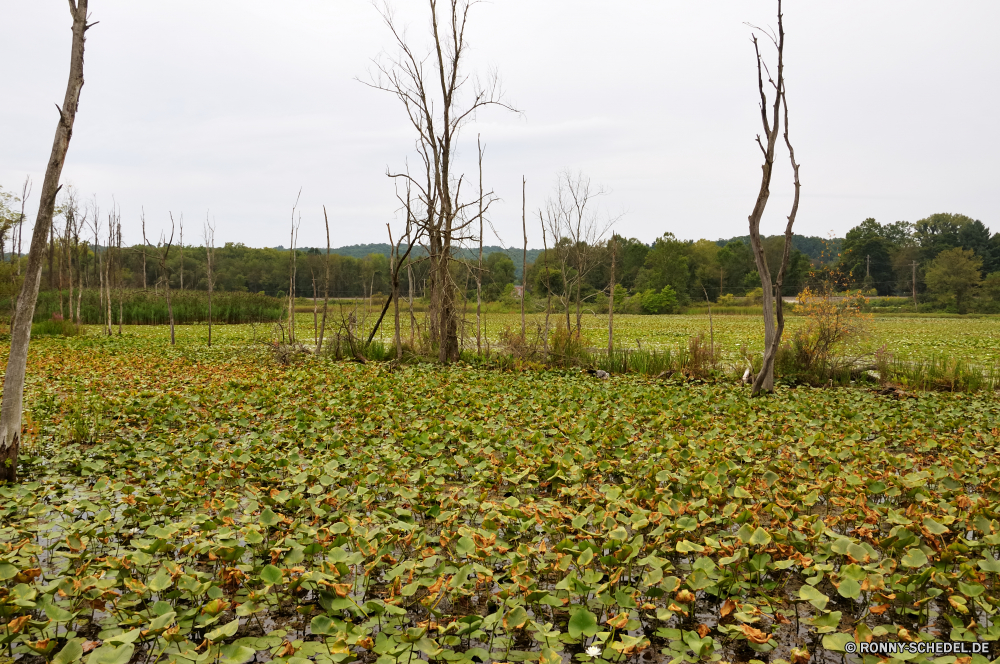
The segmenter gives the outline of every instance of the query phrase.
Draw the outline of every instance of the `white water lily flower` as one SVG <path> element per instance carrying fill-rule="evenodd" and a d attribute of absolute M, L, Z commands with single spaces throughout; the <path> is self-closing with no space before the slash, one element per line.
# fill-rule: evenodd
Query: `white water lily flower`
<path fill-rule="evenodd" d="M 600 648 L 596 646 L 591 646 L 586 649 L 586 654 L 592 657 L 596 657 L 601 654 Z"/>

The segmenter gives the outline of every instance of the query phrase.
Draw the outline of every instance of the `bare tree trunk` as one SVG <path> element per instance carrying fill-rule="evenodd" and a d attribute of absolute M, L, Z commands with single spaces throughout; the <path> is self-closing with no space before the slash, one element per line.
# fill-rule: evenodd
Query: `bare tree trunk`
<path fill-rule="evenodd" d="M 289 336 L 289 343 L 295 342 L 295 292 L 296 270 L 296 253 L 295 249 L 296 231 L 295 214 L 301 195 L 301 187 L 292 211 L 290 250 L 290 277 L 288 318 Z"/>
<path fill-rule="evenodd" d="M 540 224 L 543 232 L 543 248 L 546 262 L 545 266 L 546 274 L 546 291 L 547 295 L 544 340 L 544 349 L 546 360 L 548 357 L 548 349 L 550 326 L 551 300 L 551 288 L 549 267 L 548 265 L 549 257 L 547 249 L 547 238 L 545 226 L 541 211 L 539 211 Z"/>
<path fill-rule="evenodd" d="M 48 281 L 49 289 L 53 291 L 55 282 L 54 263 L 55 242 L 54 225 L 50 220 L 49 231 L 48 262 Z M 30 246 L 29 248 L 29 256 L 30 254 Z"/>
<path fill-rule="evenodd" d="M 78 284 L 77 295 L 76 318 L 76 324 L 81 326 L 83 322 L 81 314 L 82 296 L 84 285 L 84 271 L 83 256 L 81 255 L 78 261 Z M 86 247 L 84 244 L 83 251 L 86 252 Z"/>
<path fill-rule="evenodd" d="M 112 274 L 113 266 L 110 248 L 114 240 L 115 232 L 115 213 L 109 216 L 109 226 L 108 245 L 105 252 L 104 268 L 104 272 L 101 277 L 102 284 L 106 284 L 106 298 L 102 302 L 102 315 L 105 319 L 105 331 L 108 336 L 112 336 L 113 332 L 112 299 Z"/>
<path fill-rule="evenodd" d="M 74 324 L 74 294 L 73 271 L 73 260 L 72 262 L 73 248 L 71 242 L 73 235 L 73 227 L 76 222 L 76 217 L 74 213 L 72 220 L 67 218 L 66 231 L 66 236 L 64 244 L 64 251 L 66 259 L 66 267 L 68 286 L 68 298 L 69 322 Z"/>
<path fill-rule="evenodd" d="M 50 233 L 56 197 L 59 190 L 59 181 L 71 138 L 81 91 L 84 82 L 83 67 L 88 0 L 69 0 L 73 24 L 73 40 L 69 78 L 63 105 L 59 112 L 59 117 L 49 161 L 47 166 L 23 284 L 11 336 L 10 349 L 4 381 L 2 403 L 0 407 L 0 481 L 17 482 L 17 459 L 20 442 L 24 383 L 31 328 L 39 287 L 46 237 Z"/>
<path fill-rule="evenodd" d="M 314 269 L 310 266 L 311 277 L 313 290 L 314 328 L 314 341 L 318 341 L 318 296 L 316 278 Z"/>
<path fill-rule="evenodd" d="M 145 247 L 143 253 L 143 291 L 148 290 L 147 275 L 146 256 Z M 143 208 L 141 215 L 142 234 L 143 234 L 144 245 L 148 243 L 145 230 L 145 223 L 144 210 Z"/>
<path fill-rule="evenodd" d="M 327 249 L 325 269 L 324 294 L 324 303 L 322 319 L 316 351 L 317 356 L 321 353 L 327 318 L 329 295 L 330 267 L 330 243 L 329 226 L 327 213 L 324 205 L 323 207 L 327 241 Z"/>
<path fill-rule="evenodd" d="M 106 261 L 106 255 L 103 260 L 99 253 L 95 260 L 98 264 L 99 276 L 99 299 L 101 315 L 102 320 L 106 310 L 110 312 L 110 301 L 106 305 L 105 298 L 105 275 L 104 264 Z M 105 332 L 109 331 L 111 323 L 110 320 L 103 321 Z"/>
<path fill-rule="evenodd" d="M 167 315 L 170 319 L 170 345 L 173 346 L 177 341 L 174 335 L 174 309 L 173 304 L 170 299 L 170 274 L 167 270 L 167 259 L 170 254 L 170 248 L 174 241 L 174 216 L 171 212 L 170 219 L 170 239 L 164 244 L 162 234 L 160 237 L 160 241 L 156 246 L 156 253 L 160 263 L 160 272 L 163 276 L 163 285 L 167 299 Z"/>
<path fill-rule="evenodd" d="M 214 254 L 214 227 L 206 218 L 205 231 L 207 274 L 208 302 L 208 347 L 211 347 L 212 333 L 212 298 L 214 282 L 213 266 Z"/>
<path fill-rule="evenodd" d="M 118 330 L 119 336 L 122 336 L 123 330 L 123 301 L 124 297 L 121 273 L 121 259 L 122 253 L 121 248 L 122 242 L 120 212 L 115 217 L 116 225 L 116 231 L 115 235 L 116 247 L 116 252 L 114 257 L 117 261 L 116 284 L 119 295 L 119 319 Z M 110 296 L 110 283 L 109 286 L 109 312 L 111 303 Z"/>
<path fill-rule="evenodd" d="M 179 282 L 180 290 L 184 291 L 184 262 L 183 251 L 184 247 L 183 240 L 183 214 L 181 214 L 179 222 L 179 254 L 180 258 L 179 277 Z"/>
<path fill-rule="evenodd" d="M 611 261 L 610 282 L 609 305 L 609 334 L 608 347 L 609 361 L 613 353 L 613 328 L 614 306 L 615 280 L 616 254 L 616 238 L 612 234 L 611 243 Z"/>
<path fill-rule="evenodd" d="M 31 192 L 31 180 L 29 175 L 26 179 L 22 189 L 21 208 L 18 224 L 17 257 L 18 257 L 17 270 L 17 275 L 20 276 L 21 272 L 22 243 L 23 235 L 23 224 L 25 217 L 25 206 Z M 15 308 L 16 311 L 16 303 Z"/>
<path fill-rule="evenodd" d="M 792 227 L 797 210 L 799 189 L 798 170 L 787 134 L 787 126 L 785 132 L 786 143 L 790 151 L 795 177 L 795 198 L 786 229 L 783 253 L 777 283 L 772 283 L 771 275 L 764 252 L 759 230 L 761 221 L 769 196 L 769 187 L 773 172 L 775 145 L 780 131 L 781 111 L 785 97 L 783 49 L 784 44 L 783 18 L 780 0 L 778 0 L 778 36 L 772 39 L 777 49 L 778 57 L 776 81 L 767 76 L 775 92 L 771 119 L 768 118 L 768 104 L 764 84 L 764 67 L 756 36 L 753 39 L 757 61 L 761 117 L 766 139 L 766 147 L 758 135 L 758 144 L 764 156 L 762 179 L 757 201 L 749 218 L 751 245 L 762 285 L 765 334 L 765 348 L 762 367 L 753 384 L 752 395 L 758 395 L 761 391 L 772 392 L 774 388 L 774 360 L 783 330 L 783 304 L 781 288 L 790 254 Z M 785 106 L 785 119 L 787 124 L 787 106 Z"/>
<path fill-rule="evenodd" d="M 483 152 L 479 136 L 477 135 L 479 178 L 479 242 L 478 265 L 476 281 L 477 283 L 477 356 L 482 354 L 482 340 L 481 336 L 482 330 L 481 314 L 482 302 L 483 247 L 483 191 L 482 172 Z"/>
<path fill-rule="evenodd" d="M 409 295 L 408 302 L 409 306 L 410 328 L 410 344 L 412 350 L 415 346 L 415 331 L 417 326 L 417 322 L 414 313 L 414 278 L 411 264 L 407 264 L 408 276 Z"/>
<path fill-rule="evenodd" d="M 392 237 L 390 224 L 386 223 L 390 242 L 390 267 L 392 280 L 390 297 L 394 305 L 394 343 L 396 350 L 397 359 L 402 359 L 402 345 L 400 335 L 400 324 L 398 298 L 398 277 L 399 263 L 398 248 L 394 242 Z"/>
<path fill-rule="evenodd" d="M 521 331 L 522 341 L 526 336 L 525 306 L 526 292 L 526 281 L 527 277 L 526 266 L 527 240 L 526 223 L 526 179 L 522 175 L 522 220 L 523 238 L 522 275 L 521 310 Z"/>

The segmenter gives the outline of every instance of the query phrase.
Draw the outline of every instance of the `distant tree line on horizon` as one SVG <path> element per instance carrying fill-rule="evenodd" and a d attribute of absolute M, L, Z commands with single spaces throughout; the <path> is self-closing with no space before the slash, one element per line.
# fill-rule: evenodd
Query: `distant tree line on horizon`
<path fill-rule="evenodd" d="M 483 301 L 513 304 L 524 281 L 530 296 L 543 299 L 551 293 L 558 308 L 565 309 L 578 300 L 589 310 L 607 310 L 612 248 L 615 254 L 616 311 L 631 313 L 669 313 L 699 302 L 751 297 L 761 286 L 747 236 L 721 240 L 681 240 L 667 232 L 650 244 L 617 235 L 591 246 L 564 238 L 552 247 L 528 250 L 527 279 L 522 278 L 522 248 L 484 247 Z M 807 286 L 837 290 L 856 289 L 878 296 L 913 296 L 914 286 L 921 301 L 944 309 L 988 311 L 1000 310 L 1000 233 L 994 234 L 980 221 L 958 214 L 938 213 L 917 221 L 880 224 L 870 217 L 839 239 L 794 235 L 783 295 L 794 296 Z M 213 251 L 214 288 L 219 291 L 259 293 L 287 298 L 290 284 L 290 251 L 284 247 L 254 248 L 238 243 L 227 243 Z M 117 256 L 119 288 L 160 290 L 166 275 L 172 290 L 207 290 L 207 248 L 176 243 L 161 266 L 150 245 L 123 246 Z M 361 298 L 386 295 L 391 291 L 390 244 L 370 244 L 331 248 L 329 296 L 336 298 Z M 72 281 L 94 289 L 100 278 L 100 255 L 109 249 L 76 233 L 69 236 L 54 231 L 42 277 L 42 290 L 66 289 L 68 268 L 76 271 Z M 16 196 L 0 192 L 0 258 L 7 265 L 2 298 L 13 293 L 18 269 Z M 326 248 L 296 248 L 296 294 L 300 297 L 323 297 L 326 268 Z M 422 247 L 415 247 L 400 274 L 400 297 L 408 298 L 412 273 L 414 297 L 425 297 L 429 265 Z M 451 272 L 465 296 L 475 301 L 476 251 L 467 247 L 456 251 Z M 763 238 L 769 266 L 779 264 L 783 237 Z M 579 259 L 583 252 L 588 255 L 586 273 L 581 276 Z"/>

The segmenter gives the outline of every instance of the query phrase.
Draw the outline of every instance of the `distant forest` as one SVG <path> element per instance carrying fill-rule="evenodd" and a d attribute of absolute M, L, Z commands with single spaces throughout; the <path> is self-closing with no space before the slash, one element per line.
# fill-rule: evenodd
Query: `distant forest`
<path fill-rule="evenodd" d="M 528 297 L 544 299 L 549 292 L 561 307 L 578 300 L 590 307 L 606 308 L 614 248 L 616 307 L 637 313 L 666 313 L 694 303 L 759 294 L 760 282 L 747 235 L 717 240 L 681 240 L 667 232 L 650 244 L 618 235 L 592 246 L 564 241 L 545 250 L 535 248 L 527 250 L 527 278 L 522 277 L 523 248 L 494 246 L 483 247 L 482 292 L 485 300 L 515 303 L 515 287 L 526 281 Z M 859 289 L 871 295 L 918 297 L 921 303 L 950 311 L 1000 311 L 1000 234 L 992 234 L 982 222 L 959 214 L 939 213 L 918 221 L 881 224 L 868 218 L 840 238 L 794 235 L 782 295 L 794 296 L 807 286 L 834 290 Z M 131 289 L 159 290 L 166 278 L 174 290 L 207 290 L 207 264 L 205 247 L 174 244 L 162 265 L 155 249 L 139 245 L 109 252 L 104 247 L 56 230 L 43 270 L 42 289 L 68 289 L 66 264 L 71 263 L 76 287 L 96 288 L 100 280 L 99 264 L 112 254 L 116 283 Z M 286 247 L 252 248 L 237 242 L 215 248 L 214 281 L 217 291 L 288 295 L 293 255 Z M 390 245 L 379 243 L 331 248 L 329 294 L 336 299 L 387 295 L 391 290 Z M 299 297 L 323 296 L 328 261 L 325 246 L 295 249 L 295 291 Z M 424 297 L 429 266 L 423 247 L 415 247 L 400 275 L 401 294 L 409 296 L 411 276 L 414 296 Z M 460 248 L 454 252 L 453 277 L 461 292 L 475 299 L 478 248 Z M 8 233 L 0 233 L 0 263 L 9 267 L 11 287 L 16 281 L 18 255 L 7 250 Z M 779 265 L 784 237 L 770 236 L 763 242 L 768 265 Z"/>

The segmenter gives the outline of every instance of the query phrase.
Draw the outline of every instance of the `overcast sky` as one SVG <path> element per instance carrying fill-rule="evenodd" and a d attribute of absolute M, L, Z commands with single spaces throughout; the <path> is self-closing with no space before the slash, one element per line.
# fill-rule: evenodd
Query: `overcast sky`
<path fill-rule="evenodd" d="M 88 32 L 84 90 L 63 180 L 108 211 L 114 199 L 120 207 L 127 242 L 140 241 L 138 218 L 143 207 L 152 233 L 169 223 L 168 212 L 186 219 L 185 243 L 197 242 L 207 213 L 217 221 L 217 242 L 236 241 L 253 246 L 287 245 L 291 208 L 302 187 L 300 247 L 325 245 L 321 205 L 329 210 L 334 246 L 386 241 L 386 222 L 398 223 L 393 184 L 384 174 L 412 160 L 414 137 L 399 102 L 354 80 L 367 77 L 372 58 L 393 45 L 376 9 L 366 0 L 173 0 L 169 2 L 91 0 L 92 19 L 101 22 Z M 486 146 L 485 184 L 503 199 L 492 211 L 493 222 L 506 245 L 521 244 L 521 176 L 526 176 L 528 213 L 544 204 L 561 170 L 581 171 L 610 192 L 601 201 L 608 214 L 625 213 L 616 230 L 648 242 L 667 231 L 688 239 L 743 235 L 759 184 L 761 156 L 753 137 L 761 130 L 749 23 L 776 26 L 773 1 L 573 0 L 495 0 L 474 7 L 468 35 L 473 52 L 469 71 L 499 70 L 508 98 L 522 113 L 489 110 L 462 131 L 460 163 L 473 176 L 477 132 Z M 802 167 L 803 199 L 795 231 L 808 235 L 841 235 L 865 218 L 913 221 L 939 211 L 965 213 L 1000 231 L 1000 39 L 1000 4 L 994 0 L 842 0 L 785 3 L 787 79 L 793 144 Z M 0 0 L 0 187 L 17 191 L 28 173 L 35 179 L 32 219 L 68 74 L 71 20 L 65 0 Z M 780 233 L 790 200 L 791 176 L 781 151 L 764 232 Z M 415 43 L 423 43 L 429 25 L 424 0 L 396 0 L 397 11 Z M 537 223 L 529 227 L 529 245 L 542 246 Z"/>

